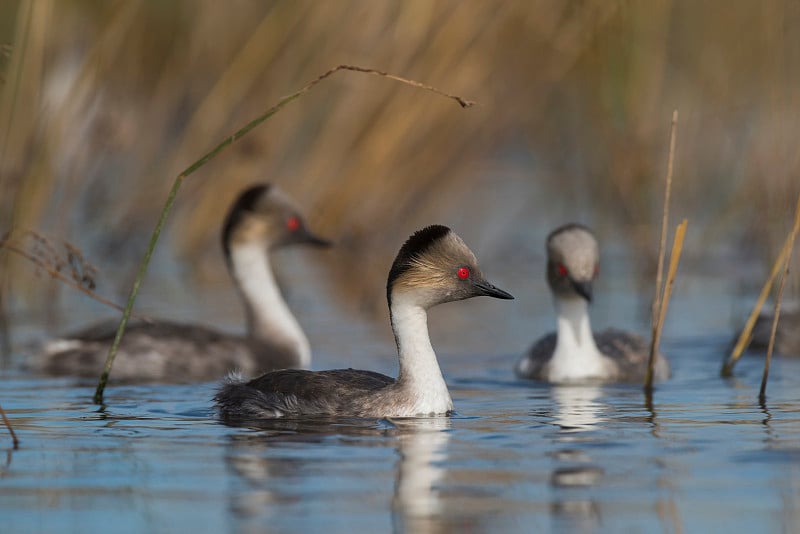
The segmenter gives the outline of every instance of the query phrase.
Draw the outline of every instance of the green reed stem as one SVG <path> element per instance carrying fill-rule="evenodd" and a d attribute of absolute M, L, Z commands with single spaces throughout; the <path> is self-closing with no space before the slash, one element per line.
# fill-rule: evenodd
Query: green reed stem
<path fill-rule="evenodd" d="M 429 91 L 456 101 L 463 108 L 472 106 L 474 102 L 444 92 L 434 87 L 378 70 L 350 65 L 340 65 L 325 72 L 296 92 L 283 98 L 276 104 L 225 139 L 209 152 L 191 165 L 176 177 L 164 207 L 161 213 L 138 271 L 113 342 L 109 350 L 105 365 L 93 398 L 94 403 L 101 405 L 105 388 L 122 338 L 142 281 L 159 237 L 183 180 L 216 156 L 224 149 L 275 114 L 288 104 L 302 96 L 319 83 L 339 71 L 350 71 L 376 75 Z"/>
<path fill-rule="evenodd" d="M 139 268 L 120 322 L 116 332 L 114 340 L 110 349 L 96 390 L 93 399 L 94 403 L 101 404 L 103 400 L 103 395 L 113 364 L 119 346 L 133 308 L 134 303 L 157 242 L 184 178 L 187 174 L 184 172 L 176 178 L 171 189 L 164 207 L 162 210 L 149 244 Z"/>

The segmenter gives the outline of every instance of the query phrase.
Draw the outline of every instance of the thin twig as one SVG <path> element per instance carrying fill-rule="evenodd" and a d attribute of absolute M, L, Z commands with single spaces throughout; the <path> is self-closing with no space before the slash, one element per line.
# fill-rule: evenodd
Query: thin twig
<path fill-rule="evenodd" d="M 45 263 L 39 258 L 20 248 L 7 241 L 0 241 L 0 247 L 16 254 L 28 260 L 46 272 L 53 278 L 58 280 L 82 292 L 97 301 L 121 312 L 125 312 L 123 307 L 99 295 L 90 289 L 76 282 L 76 281 L 50 266 Z M 135 313 L 135 317 L 146 321 L 150 320 L 146 317 Z"/>
<path fill-rule="evenodd" d="M 778 323 L 780 315 L 781 302 L 786 279 L 788 275 L 790 260 L 787 256 L 785 263 L 785 268 L 780 279 L 771 328 L 770 336 L 764 365 L 759 395 L 759 402 L 764 405 L 766 401 L 766 389 L 774 346 Z"/>
<path fill-rule="evenodd" d="M 415 87 L 423 89 L 456 101 L 463 108 L 474 106 L 475 102 L 455 95 L 451 95 L 431 86 L 374 69 L 348 65 L 340 65 L 325 72 L 296 92 L 280 99 L 278 103 L 225 139 L 207 154 L 191 165 L 178 176 L 182 179 L 186 177 L 215 157 L 219 152 L 282 109 L 285 105 L 302 96 L 319 83 L 335 73 L 343 70 L 378 75 Z"/>
<path fill-rule="evenodd" d="M 12 427 L 2 406 L 0 406 L 0 415 L 12 438 L 13 448 L 18 450 L 19 445 L 19 441 Z"/>
<path fill-rule="evenodd" d="M 656 342 L 657 326 L 659 322 L 659 313 L 663 296 L 663 289 L 662 284 L 666 247 L 669 209 L 676 143 L 676 133 L 678 117 L 678 111 L 674 109 L 671 124 L 668 161 L 665 185 L 664 201 L 661 232 L 657 267 L 655 296 L 652 307 L 651 330 L 651 343 L 647 369 L 645 377 L 645 391 L 652 391 L 653 377 L 657 344 Z"/>
<path fill-rule="evenodd" d="M 788 247 L 785 256 L 783 273 L 780 280 L 775 305 L 770 337 L 765 362 L 759 396 L 759 400 L 763 405 L 766 400 L 766 388 L 769 372 L 780 313 L 785 282 L 788 277 L 792 255 L 793 247 L 797 236 L 800 231 L 800 195 L 798 201 L 798 208 L 796 211 L 794 224 L 788 238 Z"/>
<path fill-rule="evenodd" d="M 794 239 L 791 232 L 785 240 L 780 252 L 773 265 L 770 275 L 764 284 L 757 300 L 743 328 L 731 354 L 728 359 L 724 361 L 720 372 L 721 376 L 728 377 L 732 375 L 734 367 L 751 341 L 753 329 L 763 306 L 767 299 L 775 279 L 776 279 L 785 263 L 787 256 L 790 252 Z M 800 219 L 800 196 L 799 194 L 795 212 L 795 227 Z"/>
<path fill-rule="evenodd" d="M 463 108 L 467 108 L 476 105 L 474 101 L 464 99 L 456 95 L 452 95 L 444 92 L 432 86 L 385 72 L 373 69 L 347 65 L 340 65 L 319 77 L 314 83 L 318 82 L 323 78 L 332 74 L 338 70 L 348 70 L 358 72 L 373 74 L 391 79 L 397 81 L 422 89 L 427 90 L 448 98 L 455 100 Z"/>
<path fill-rule="evenodd" d="M 93 400 L 97 405 L 103 402 L 103 395 L 119 345 L 125 330 L 141 283 L 161 232 L 184 179 L 215 157 L 225 148 L 279 111 L 287 104 L 303 95 L 323 80 L 335 73 L 343 70 L 378 75 L 437 94 L 456 101 L 463 108 L 472 106 L 474 102 L 447 93 L 428 85 L 374 69 L 348 65 L 340 65 L 325 72 L 296 92 L 280 99 L 275 105 L 225 139 L 205 155 L 188 167 L 176 177 L 161 213 L 138 271 L 113 342 L 110 348 Z"/>

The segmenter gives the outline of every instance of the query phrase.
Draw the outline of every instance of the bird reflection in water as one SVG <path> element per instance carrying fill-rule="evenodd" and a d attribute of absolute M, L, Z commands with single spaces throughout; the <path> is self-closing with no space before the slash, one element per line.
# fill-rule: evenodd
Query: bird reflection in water
<path fill-rule="evenodd" d="M 436 417 L 423 419 L 405 419 L 392 421 L 400 432 L 397 450 L 399 455 L 395 488 L 392 505 L 393 527 L 394 532 L 411 532 L 424 534 L 438 532 L 443 529 L 441 514 L 443 506 L 438 487 L 446 472 L 447 446 L 450 436 L 449 430 L 451 422 L 450 418 Z"/>
<path fill-rule="evenodd" d="M 557 465 L 551 474 L 550 483 L 553 494 L 550 507 L 553 530 L 562 530 L 566 532 L 594 531 L 601 526 L 599 505 L 586 490 L 601 482 L 604 472 L 602 468 L 592 464 L 592 458 L 586 450 L 579 447 L 580 443 L 585 443 L 594 441 L 590 433 L 605 421 L 604 412 L 606 406 L 598 400 L 602 393 L 600 386 L 592 385 L 555 386 L 551 389 L 554 411 L 554 422 L 560 428 L 555 438 L 556 442 L 570 444 L 571 446 L 557 451 L 552 455 Z"/>
<path fill-rule="evenodd" d="M 285 513 L 287 506 L 299 506 L 306 500 L 316 498 L 308 493 L 309 481 L 320 476 L 320 469 L 330 476 L 343 465 L 323 457 L 329 455 L 340 456 L 352 447 L 394 447 L 398 457 L 391 500 L 391 519 L 395 532 L 437 532 L 445 530 L 442 511 L 444 506 L 439 494 L 439 486 L 446 472 L 447 449 L 451 419 L 444 417 L 426 418 L 379 420 L 374 419 L 274 420 L 260 425 L 256 432 L 231 435 L 226 461 L 241 489 L 231 492 L 231 508 L 241 522 L 240 527 L 246 532 L 249 526 L 257 529 L 274 520 L 276 514 Z M 380 489 L 385 473 L 378 468 L 386 463 L 378 452 L 375 469 L 370 471 L 365 461 L 360 461 L 364 476 L 375 477 L 375 483 L 363 480 L 364 485 Z M 299 448 L 318 445 L 328 450 L 322 455 L 297 454 Z M 374 490 L 368 498 L 380 498 L 382 492 Z M 330 450 L 330 446 L 337 447 L 338 451 Z M 321 493 L 315 496 L 326 498 Z"/>

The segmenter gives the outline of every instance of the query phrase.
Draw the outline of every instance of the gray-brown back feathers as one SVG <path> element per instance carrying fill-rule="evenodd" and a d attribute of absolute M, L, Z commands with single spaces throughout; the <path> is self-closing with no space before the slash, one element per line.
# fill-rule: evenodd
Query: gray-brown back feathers
<path fill-rule="evenodd" d="M 111 379 L 115 381 L 145 381 L 182 382 L 215 379 L 234 369 L 255 373 L 301 365 L 301 356 L 295 344 L 284 336 L 268 337 L 256 331 L 256 326 L 264 330 L 263 325 L 248 324 L 249 329 L 247 337 L 228 335 L 203 326 L 158 320 L 151 323 L 132 323 L 127 329 L 120 346 Z M 229 209 L 222 230 L 222 246 L 232 274 L 236 266 L 232 264 L 231 251 L 241 244 L 263 247 L 262 261 L 267 262 L 267 250 L 295 243 L 305 243 L 324 247 L 328 243 L 310 233 L 293 203 L 279 188 L 267 184 L 256 184 L 243 191 Z M 47 345 L 42 353 L 31 360 L 30 368 L 46 374 L 86 377 L 98 377 L 117 329 L 117 321 L 110 321 L 68 335 Z M 258 296 L 242 293 L 248 313 Z"/>

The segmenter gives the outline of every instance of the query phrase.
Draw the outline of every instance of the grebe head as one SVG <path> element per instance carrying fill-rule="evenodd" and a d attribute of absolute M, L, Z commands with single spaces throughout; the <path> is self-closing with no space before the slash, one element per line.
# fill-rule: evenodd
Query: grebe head
<path fill-rule="evenodd" d="M 465 299 L 478 296 L 489 296 L 502 299 L 513 299 L 513 296 L 489 283 L 483 276 L 474 255 L 461 238 L 445 226 L 433 225 L 422 229 L 411 235 L 400 250 L 390 270 L 387 285 L 387 297 L 391 308 L 393 296 L 401 295 L 406 299 L 426 309 L 437 304 Z"/>
<path fill-rule="evenodd" d="M 589 229 L 582 225 L 572 223 L 559 227 L 548 236 L 546 244 L 548 260 L 547 265 L 547 277 L 548 283 L 556 298 L 565 299 L 581 298 L 591 302 L 592 298 L 592 283 L 599 271 L 599 249 L 597 241 Z"/>
<path fill-rule="evenodd" d="M 264 183 L 251 186 L 242 192 L 230 209 L 223 225 L 222 239 L 226 257 L 230 257 L 230 250 L 238 244 L 264 243 L 267 248 L 273 249 L 293 244 L 307 244 L 315 246 L 328 247 L 330 242 L 315 235 L 306 228 L 304 219 L 289 197 L 276 186 Z"/>

